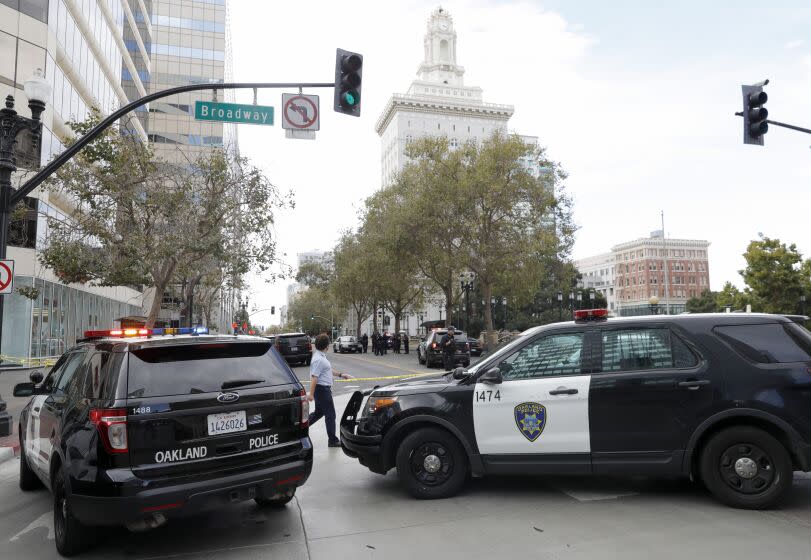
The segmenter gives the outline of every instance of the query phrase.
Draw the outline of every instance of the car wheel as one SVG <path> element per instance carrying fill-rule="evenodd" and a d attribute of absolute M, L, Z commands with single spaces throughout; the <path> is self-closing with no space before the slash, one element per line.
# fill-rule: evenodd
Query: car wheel
<path fill-rule="evenodd" d="M 257 505 L 263 508 L 282 508 L 286 506 L 295 496 L 296 489 L 294 487 L 288 495 L 283 496 L 275 498 L 254 498 Z"/>
<path fill-rule="evenodd" d="M 19 486 L 21 490 L 26 491 L 34 490 L 42 487 L 43 483 L 36 474 L 29 466 L 25 452 L 25 442 L 23 438 L 20 439 L 20 467 Z"/>
<path fill-rule="evenodd" d="M 448 432 L 435 428 L 423 428 L 407 436 L 399 446 L 396 458 L 396 466 L 399 480 L 405 489 L 414 497 L 420 499 L 438 499 L 450 497 L 458 493 L 465 481 L 468 469 L 468 462 L 464 450 L 458 440 Z"/>
<path fill-rule="evenodd" d="M 72 511 L 64 477 L 60 467 L 55 474 L 53 483 L 54 501 L 54 535 L 57 551 L 64 556 L 72 556 L 86 549 L 91 543 L 91 534 L 87 527 L 81 524 L 74 516 Z"/>
<path fill-rule="evenodd" d="M 791 487 L 793 478 L 791 457 L 783 445 L 770 434 L 758 428 L 740 426 L 726 429 L 713 436 L 707 443 L 703 449 L 700 460 L 701 477 L 708 490 L 720 501 L 732 507 L 746 509 L 762 509 L 770 507 L 780 501 Z"/>

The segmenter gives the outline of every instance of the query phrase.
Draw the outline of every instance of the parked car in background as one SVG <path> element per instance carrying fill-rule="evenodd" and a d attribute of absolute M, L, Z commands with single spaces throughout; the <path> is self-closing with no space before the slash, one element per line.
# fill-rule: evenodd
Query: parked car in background
<path fill-rule="evenodd" d="M 304 333 L 284 333 L 276 336 L 275 345 L 277 350 L 286 361 L 290 364 L 297 364 L 309 365 L 312 357 L 312 344 L 309 337 Z"/>
<path fill-rule="evenodd" d="M 362 347 L 354 336 L 342 336 L 333 341 L 333 352 L 340 353 L 362 353 Z"/>
<path fill-rule="evenodd" d="M 429 368 L 443 363 L 442 350 L 439 345 L 442 338 L 448 331 L 445 329 L 438 329 L 430 332 L 425 339 L 418 347 L 418 360 L 420 364 L 424 364 Z M 454 362 L 465 367 L 470 366 L 470 349 L 467 334 L 462 331 L 455 331 L 454 335 L 454 339 L 456 343 L 456 350 L 454 356 Z"/>
<path fill-rule="evenodd" d="M 477 338 L 470 337 L 469 336 L 467 340 L 469 345 L 471 357 L 476 357 L 481 356 L 482 352 L 482 348 Z"/>

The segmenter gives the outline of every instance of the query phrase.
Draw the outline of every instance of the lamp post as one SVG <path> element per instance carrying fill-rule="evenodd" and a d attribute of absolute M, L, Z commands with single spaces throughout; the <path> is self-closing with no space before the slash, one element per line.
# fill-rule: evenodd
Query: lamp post
<path fill-rule="evenodd" d="M 570 290 L 569 297 L 569 308 L 571 312 L 572 310 L 572 317 L 573 315 L 574 308 L 575 304 L 575 294 L 574 290 Z"/>
<path fill-rule="evenodd" d="M 580 290 L 579 289 L 576 295 L 578 309 L 582 309 L 582 291 Z"/>
<path fill-rule="evenodd" d="M 468 271 L 459 274 L 460 286 L 465 294 L 466 315 L 465 328 L 469 332 L 470 316 L 470 290 L 472 289 L 475 278 L 475 273 Z"/>
<path fill-rule="evenodd" d="M 11 180 L 12 174 L 18 170 L 14 150 L 19 134 L 26 131 L 31 135 L 31 149 L 36 151 L 35 158 L 38 162 L 40 153 L 42 124 L 40 118 L 50 94 L 51 88 L 43 76 L 41 69 L 37 69 L 33 77 L 24 83 L 24 91 L 29 100 L 28 104 L 32 117 L 28 118 L 17 114 L 14 108 L 14 97 L 10 94 L 5 101 L 5 108 L 0 109 L 0 261 L 7 258 L 8 231 L 12 206 L 11 199 L 13 192 Z M 3 310 L 5 297 L 0 294 L 0 341 L 2 341 Z"/>
<path fill-rule="evenodd" d="M 559 290 L 557 293 L 557 299 L 559 306 L 559 321 L 562 321 L 562 309 L 563 295 L 562 291 Z"/>
<path fill-rule="evenodd" d="M 801 307 L 801 315 L 805 315 L 805 310 L 806 296 L 805 294 L 801 294 L 799 299 Z"/>
<path fill-rule="evenodd" d="M 502 298 L 502 302 L 504 309 L 504 330 L 507 330 L 507 299 L 508 298 L 504 297 Z"/>
<path fill-rule="evenodd" d="M 592 288 L 590 291 L 589 289 L 589 308 L 592 309 L 594 308 L 594 303 L 593 303 L 595 296 L 595 292 Z"/>
<path fill-rule="evenodd" d="M 658 297 L 654 296 L 648 299 L 650 300 L 648 302 L 651 315 L 657 315 L 658 313 L 658 309 L 659 301 Z"/>

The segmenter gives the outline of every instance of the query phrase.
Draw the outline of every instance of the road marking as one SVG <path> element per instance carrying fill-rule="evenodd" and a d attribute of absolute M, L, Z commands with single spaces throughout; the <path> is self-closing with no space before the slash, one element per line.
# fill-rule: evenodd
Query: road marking
<path fill-rule="evenodd" d="M 359 385 L 347 385 L 346 387 L 347 389 L 354 388 L 358 388 L 361 386 Z"/>
<path fill-rule="evenodd" d="M 410 378 L 418 378 L 422 377 L 438 375 L 436 372 L 432 372 L 428 373 L 419 373 L 399 375 L 375 377 L 358 378 L 344 379 L 335 379 L 334 381 L 337 383 L 344 383 L 352 381 L 356 382 L 359 381 L 369 381 L 386 380 Z"/>
<path fill-rule="evenodd" d="M 48 512 L 33 521 L 26 527 L 11 538 L 10 542 L 18 541 L 19 537 L 29 532 L 42 527 L 48 528 L 47 539 L 52 540 L 54 539 L 53 517 L 53 512 Z"/>

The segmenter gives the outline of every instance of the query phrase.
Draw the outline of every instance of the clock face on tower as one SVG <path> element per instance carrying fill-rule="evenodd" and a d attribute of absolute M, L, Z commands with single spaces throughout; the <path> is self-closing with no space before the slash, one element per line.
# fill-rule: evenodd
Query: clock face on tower
<path fill-rule="evenodd" d="M 444 23 L 440 23 L 439 27 L 442 31 L 446 31 L 450 28 L 449 27 L 448 23 L 442 22 Z"/>

